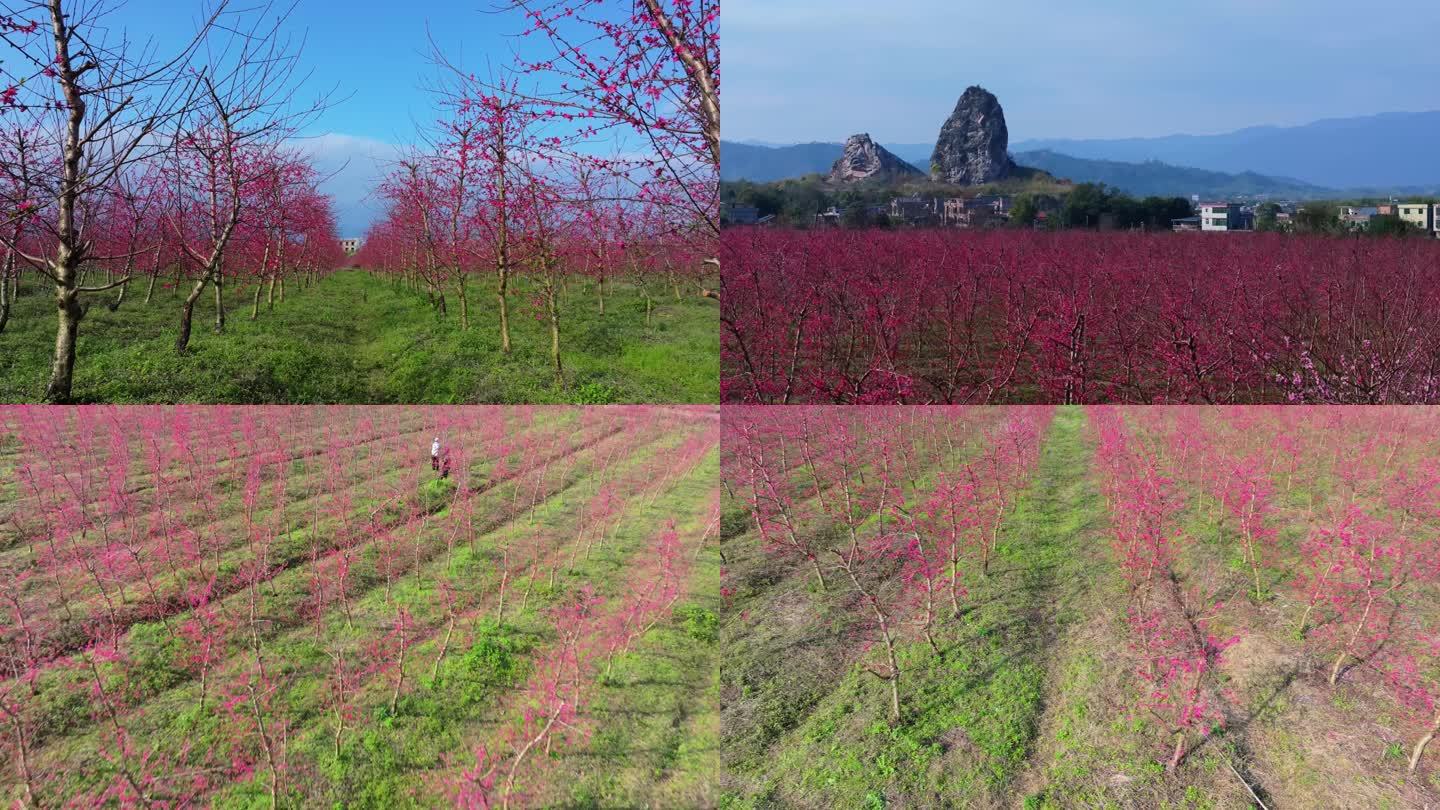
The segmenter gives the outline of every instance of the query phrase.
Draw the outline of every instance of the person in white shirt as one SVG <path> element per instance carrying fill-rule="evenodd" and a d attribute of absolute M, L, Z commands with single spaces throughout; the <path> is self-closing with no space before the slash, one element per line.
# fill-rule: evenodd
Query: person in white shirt
<path fill-rule="evenodd" d="M 440 464 L 441 444 L 440 439 L 437 435 L 433 440 L 431 448 L 432 471 L 440 471 Z"/>

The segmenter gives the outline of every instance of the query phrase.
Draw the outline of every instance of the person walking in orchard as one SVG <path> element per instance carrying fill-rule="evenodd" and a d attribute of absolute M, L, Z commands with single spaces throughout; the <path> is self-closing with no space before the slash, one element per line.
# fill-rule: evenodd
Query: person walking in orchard
<path fill-rule="evenodd" d="M 437 435 L 432 441 L 431 450 L 432 471 L 438 472 L 440 468 L 441 442 Z"/>

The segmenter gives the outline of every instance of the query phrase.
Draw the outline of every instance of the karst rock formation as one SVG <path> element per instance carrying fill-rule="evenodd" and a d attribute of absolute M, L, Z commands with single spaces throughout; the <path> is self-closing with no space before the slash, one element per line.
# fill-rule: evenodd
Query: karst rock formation
<path fill-rule="evenodd" d="M 956 185 L 980 185 L 1009 177 L 1015 167 L 1008 154 L 1008 132 L 1002 107 L 995 95 L 978 86 L 970 86 L 961 96 L 952 114 L 942 125 L 931 160 L 931 178 L 936 181 Z"/>

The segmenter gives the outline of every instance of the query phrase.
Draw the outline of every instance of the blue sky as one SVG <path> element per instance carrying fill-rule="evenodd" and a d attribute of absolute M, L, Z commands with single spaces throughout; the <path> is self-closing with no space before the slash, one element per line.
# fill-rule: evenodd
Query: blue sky
<path fill-rule="evenodd" d="M 1012 142 L 1033 138 L 1146 136 L 1221 133 L 1257 124 L 1294 125 L 1325 118 L 1440 109 L 1440 3 L 1415 2 L 1398 5 L 1322 0 L 1209 0 L 1181 3 L 1109 0 L 1011 0 L 1001 3 L 959 0 L 727 0 L 722 21 L 724 69 L 724 138 L 778 142 L 836 141 L 861 131 L 887 143 L 929 143 L 966 85 L 981 84 L 996 94 L 1004 107 Z"/>
<path fill-rule="evenodd" d="M 513 36 L 523 25 L 515 15 L 489 13 L 492 0 L 419 0 L 396 2 L 371 0 L 298 0 L 287 26 L 296 39 L 304 37 L 304 71 L 311 74 L 302 95 L 312 98 L 319 93 L 331 93 L 334 106 L 304 133 L 302 147 L 314 154 L 323 171 L 340 171 L 324 188 L 335 197 L 342 232 L 359 236 L 380 206 L 372 199 L 366 199 L 399 147 L 415 142 L 417 123 L 428 127 L 440 114 L 426 89 L 440 73 L 430 62 L 431 36 L 449 58 L 478 73 L 488 73 L 487 60 L 497 68 L 507 65 L 515 47 L 532 51 L 537 47 Z M 126 28 L 133 40 L 153 37 L 161 51 L 173 50 L 195 31 L 200 11 L 195 0 L 130 0 L 111 20 L 111 26 Z M 232 9 L 250 9 L 259 6 L 262 0 L 232 0 Z M 293 0 L 275 0 L 277 8 L 286 9 Z"/>

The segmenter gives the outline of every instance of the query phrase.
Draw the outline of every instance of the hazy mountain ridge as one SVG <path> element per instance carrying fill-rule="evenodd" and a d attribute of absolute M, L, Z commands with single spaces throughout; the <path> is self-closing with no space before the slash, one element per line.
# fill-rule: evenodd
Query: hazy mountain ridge
<path fill-rule="evenodd" d="M 1101 182 L 1135 196 L 1187 196 L 1191 194 L 1222 197 L 1263 194 L 1272 196 L 1305 197 L 1335 194 L 1336 191 L 1295 179 L 1265 175 L 1250 171 L 1230 173 L 1173 165 L 1157 161 L 1135 163 L 1081 158 L 1046 150 L 1015 153 L 1015 158 L 1020 164 L 1044 170 L 1058 177 L 1068 178 L 1080 182 Z"/>
<path fill-rule="evenodd" d="M 1422 188 L 1440 185 L 1440 111 L 1424 112 L 1396 112 L 1357 117 L 1325 119 L 1298 126 L 1256 126 L 1216 135 L 1175 135 L 1147 138 L 1092 139 L 1036 139 L 1020 141 L 1011 146 L 1017 152 L 1046 150 L 1078 158 L 1130 162 L 1156 160 L 1175 165 L 1229 173 L 1263 170 L 1267 175 L 1296 178 L 1306 183 L 1337 189 L 1378 188 Z"/>
<path fill-rule="evenodd" d="M 1057 177 L 1079 182 L 1102 182 L 1138 196 L 1269 194 L 1279 196 L 1319 196 L 1338 192 L 1290 178 L 1273 177 L 1252 172 L 1230 173 L 1216 172 L 1155 162 L 1135 163 L 1093 160 L 1043 150 L 1013 153 L 1018 165 L 1039 169 Z M 819 142 L 778 147 L 768 147 L 722 141 L 721 179 L 727 181 L 743 180 L 769 182 L 828 172 L 843 152 L 843 144 Z M 917 168 L 926 162 L 932 147 L 918 144 L 884 145 L 889 151 Z"/>

